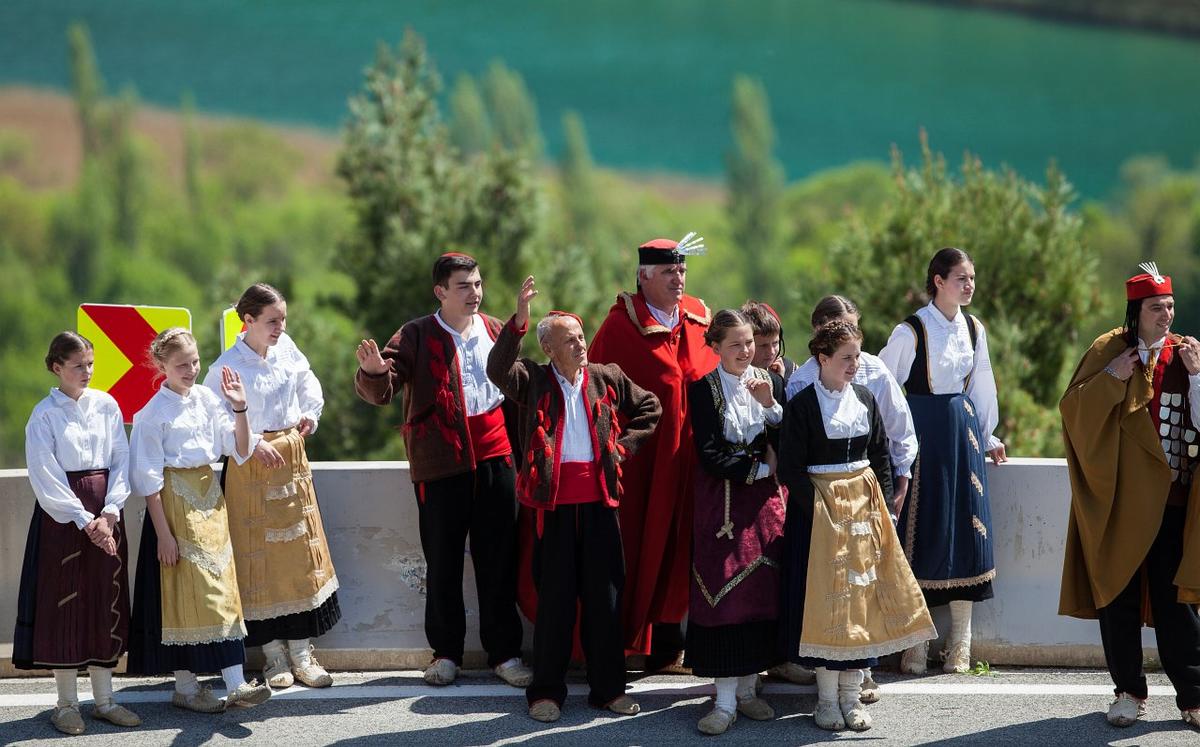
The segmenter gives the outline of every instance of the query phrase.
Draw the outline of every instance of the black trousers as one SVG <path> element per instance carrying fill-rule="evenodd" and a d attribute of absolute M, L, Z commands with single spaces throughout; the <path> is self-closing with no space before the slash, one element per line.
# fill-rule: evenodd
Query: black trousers
<path fill-rule="evenodd" d="M 1178 590 L 1173 583 L 1183 552 L 1184 507 L 1167 506 L 1161 527 L 1144 563 L 1159 655 L 1164 669 L 1176 691 L 1177 706 L 1182 710 L 1200 707 L 1200 619 L 1192 606 L 1176 602 Z M 1141 626 L 1141 588 L 1143 572 L 1139 570 L 1118 597 L 1109 605 L 1099 610 L 1099 621 L 1108 670 L 1114 682 L 1116 693 L 1126 692 L 1138 698 L 1148 697 L 1147 685 L 1142 666 Z"/>
<path fill-rule="evenodd" d="M 538 593 L 537 617 L 534 631 L 533 680 L 526 693 L 529 704 L 549 698 L 561 706 L 567 695 L 565 679 L 572 651 L 577 604 L 581 609 L 580 637 L 586 661 L 590 704 L 601 708 L 625 693 L 624 649 L 620 617 L 621 598 L 625 577 L 624 556 L 616 511 L 599 502 L 565 506 L 544 512 L 542 537 L 535 539 L 532 570 Z"/>
<path fill-rule="evenodd" d="M 464 550 L 468 535 L 478 595 L 481 642 L 491 668 L 521 654 L 522 628 L 516 605 L 516 511 L 514 471 L 509 456 L 479 462 L 477 470 L 417 485 L 420 538 L 427 565 L 426 585 L 425 632 L 435 658 L 447 658 L 462 666 L 466 626 L 463 593 Z"/>

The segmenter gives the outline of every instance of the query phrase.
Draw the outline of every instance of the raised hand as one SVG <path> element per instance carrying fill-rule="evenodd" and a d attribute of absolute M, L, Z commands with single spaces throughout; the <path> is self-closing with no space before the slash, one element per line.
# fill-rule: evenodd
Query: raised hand
<path fill-rule="evenodd" d="M 775 402 L 773 396 L 772 386 L 770 381 L 752 378 L 745 381 L 745 386 L 757 402 L 765 408 L 770 408 L 774 406 Z"/>
<path fill-rule="evenodd" d="M 1139 359 L 1136 348 L 1131 347 L 1119 354 L 1109 363 L 1107 368 L 1119 379 L 1123 381 L 1128 380 L 1132 375 L 1134 370 L 1135 364 Z"/>
<path fill-rule="evenodd" d="M 245 390 L 239 374 L 227 366 L 223 366 L 221 374 L 221 389 L 223 395 L 233 410 L 245 410 L 247 406 Z"/>
<path fill-rule="evenodd" d="M 518 292 L 517 297 L 517 305 L 515 317 L 515 324 L 518 329 L 525 327 L 529 321 L 530 311 L 530 302 L 539 292 L 535 287 L 535 278 L 531 275 L 526 278 Z"/>
<path fill-rule="evenodd" d="M 393 366 L 393 361 L 384 359 L 381 355 L 378 345 L 373 339 L 361 340 L 355 352 L 361 369 L 369 375 L 381 375 L 391 370 Z"/>
<path fill-rule="evenodd" d="M 1200 342 L 1195 337 L 1187 336 L 1182 339 L 1178 346 L 1180 356 L 1189 374 L 1195 374 L 1200 373 Z"/>

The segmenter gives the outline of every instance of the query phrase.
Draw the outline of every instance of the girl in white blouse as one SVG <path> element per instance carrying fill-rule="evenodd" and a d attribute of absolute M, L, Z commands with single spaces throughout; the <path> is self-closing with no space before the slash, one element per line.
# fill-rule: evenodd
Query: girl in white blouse
<path fill-rule="evenodd" d="M 210 388 L 194 386 L 199 372 L 199 359 L 194 338 L 186 329 L 174 328 L 161 332 L 150 346 L 151 359 L 166 382 L 135 417 L 132 431 L 130 475 L 133 491 L 145 497 L 150 521 L 145 521 L 139 554 L 128 672 L 143 675 L 176 674 L 175 706 L 201 712 L 217 712 L 234 706 L 247 707 L 264 702 L 270 695 L 269 686 L 244 681 L 245 632 L 227 523 L 225 501 L 210 464 L 227 454 L 242 462 L 248 459 L 253 443 L 248 427 L 246 397 L 238 374 L 226 368 L 222 374 L 222 393 L 235 414 L 231 418 Z M 224 702 L 215 699 L 208 687 L 201 688 L 193 672 L 221 671 L 228 693 Z"/>
<path fill-rule="evenodd" d="M 209 369 L 204 383 L 216 392 L 223 370 L 234 370 L 245 384 L 251 433 L 261 434 L 252 460 L 244 463 L 226 462 L 221 481 L 228 499 L 230 528 L 243 611 L 247 621 L 247 646 L 262 645 L 266 663 L 263 675 L 272 688 L 287 688 L 296 680 L 310 687 L 329 687 L 333 680 L 312 654 L 310 639 L 322 635 L 341 619 L 337 593 L 339 584 L 331 558 L 306 453 L 305 440 L 315 432 L 324 404 L 321 386 L 304 355 L 286 333 L 287 303 L 280 291 L 265 283 L 255 283 L 242 294 L 236 309 L 246 329 Z"/>
<path fill-rule="evenodd" d="M 997 465 L 1006 461 L 1005 445 L 993 434 L 999 420 L 996 386 L 989 358 L 986 332 L 977 318 L 963 313 L 962 307 L 971 302 L 975 288 L 975 268 L 969 256 L 957 248 L 940 249 L 930 262 L 926 289 L 932 301 L 896 327 L 879 356 L 905 389 L 920 446 L 913 477 L 898 521 L 908 557 L 925 594 L 928 607 L 950 604 L 952 627 L 944 654 L 946 672 L 966 672 L 970 663 L 970 625 L 973 602 L 991 599 L 994 567 L 984 454 L 990 455 Z M 925 672 L 928 649 L 924 643 L 904 653 L 902 669 L 909 673 Z"/>
<path fill-rule="evenodd" d="M 26 458 L 29 478 L 37 500 L 29 530 L 20 585 L 12 661 L 17 669 L 53 669 L 59 696 L 50 721 L 61 733 L 81 734 L 84 730 L 77 694 L 77 670 L 88 668 L 95 702 L 94 716 L 120 726 L 138 726 L 140 717 L 113 702 L 112 669 L 127 647 L 129 623 L 129 596 L 126 567 L 127 553 L 122 510 L 130 489 L 127 477 L 129 452 L 119 406 L 109 394 L 88 388 L 93 372 L 93 344 L 74 332 L 61 332 L 52 341 L 44 363 L 60 384 L 36 405 L 26 427 Z"/>

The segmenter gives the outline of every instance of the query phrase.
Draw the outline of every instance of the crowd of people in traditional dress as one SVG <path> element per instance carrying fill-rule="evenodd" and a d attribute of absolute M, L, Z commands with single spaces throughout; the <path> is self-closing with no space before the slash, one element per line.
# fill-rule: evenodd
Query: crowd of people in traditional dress
<path fill-rule="evenodd" d="M 444 253 L 432 265 L 436 312 L 407 322 L 382 346 L 368 338 L 357 345 L 356 393 L 368 403 L 396 408 L 415 490 L 426 576 L 424 629 L 433 655 L 423 679 L 435 687 L 452 684 L 463 664 L 466 615 L 462 589 L 467 538 L 477 586 L 480 640 L 496 677 L 526 693 L 529 716 L 544 723 L 560 719 L 572 657 L 585 661 L 589 705 L 627 716 L 641 709 L 626 691 L 627 665 L 712 678 L 716 695 L 696 727 L 708 736 L 726 732 L 738 719 L 772 720 L 776 709 L 759 692 L 763 675 L 816 686 L 815 724 L 826 730 L 871 729 L 869 705 L 881 696 L 871 670 L 892 653 L 905 674 L 925 673 L 937 633 L 929 609 L 948 605 L 950 626 L 939 660 L 945 673 L 969 671 L 973 604 L 992 598 L 995 570 L 985 457 L 1006 462 L 985 325 L 965 310 L 977 288 L 972 258 L 955 247 L 937 251 L 927 269 L 928 304 L 897 324 L 878 356 L 862 351 L 861 311 L 850 298 L 830 294 L 815 305 L 806 361 L 787 358 L 780 315 L 760 300 L 715 312 L 686 291 L 687 257 L 703 253 L 703 241 L 691 234 L 680 241 L 657 239 L 638 247 L 636 289 L 621 293 L 589 343 L 582 319 L 568 310 L 530 316 L 538 291 L 532 275 L 521 286 L 507 322 L 482 313 L 483 269 L 468 254 Z M 44 363 L 59 383 L 34 409 L 25 432 L 28 472 L 36 497 L 21 577 L 12 663 L 19 668 L 53 670 L 59 693 L 50 721 L 61 733 L 83 734 L 76 674 L 88 670 L 98 719 L 132 728 L 141 718 L 113 699 L 112 671 L 124 653 L 129 674 L 174 676 L 173 705 L 201 713 L 260 705 L 278 688 L 332 685 L 310 642 L 339 621 L 338 584 L 304 447 L 323 411 L 322 386 L 286 330 L 288 303 L 276 288 L 256 282 L 236 304 L 246 331 L 211 365 L 201 385 L 197 341 L 182 327 L 160 332 L 147 353 L 163 385 L 135 417 L 128 441 L 114 397 L 91 388 L 92 343 L 71 331 L 54 337 Z M 1123 325 L 1095 340 L 1060 404 L 1073 494 L 1059 614 L 1097 619 L 1114 691 L 1108 722 L 1125 727 L 1144 714 L 1147 693 L 1139 630 L 1152 622 L 1184 722 L 1200 728 L 1200 501 L 1191 497 L 1200 426 L 1200 341 L 1170 332 L 1175 307 L 1170 279 L 1150 263 L 1126 282 L 1128 313 Z M 123 506 L 131 493 L 147 500 L 133 589 L 129 590 Z M 264 683 L 245 679 L 246 646 L 262 646 Z M 531 324 L 546 363 L 519 356 Z M 220 699 L 195 676 L 218 671 L 227 691 Z M 534 625 L 526 664 L 520 610 Z"/>

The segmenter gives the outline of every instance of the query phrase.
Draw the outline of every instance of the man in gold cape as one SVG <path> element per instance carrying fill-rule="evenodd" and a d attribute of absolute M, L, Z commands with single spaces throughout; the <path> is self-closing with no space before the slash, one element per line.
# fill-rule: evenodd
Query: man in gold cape
<path fill-rule="evenodd" d="M 1106 658 L 1117 696 L 1107 713 L 1110 724 L 1127 727 L 1144 714 L 1147 689 L 1142 667 L 1141 624 L 1155 625 L 1160 657 L 1177 693 L 1177 702 L 1186 723 L 1200 727 L 1200 620 L 1193 606 L 1200 602 L 1200 507 L 1192 474 L 1200 444 L 1196 415 L 1200 410 L 1200 342 L 1169 333 L 1175 311 L 1170 278 L 1160 275 L 1154 264 L 1143 264 L 1145 272 L 1126 281 L 1128 308 L 1125 326 L 1099 336 L 1083 357 L 1060 404 L 1072 494 L 1060 600 L 1059 615 L 1099 620 Z"/>

